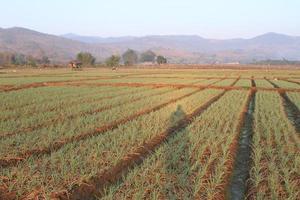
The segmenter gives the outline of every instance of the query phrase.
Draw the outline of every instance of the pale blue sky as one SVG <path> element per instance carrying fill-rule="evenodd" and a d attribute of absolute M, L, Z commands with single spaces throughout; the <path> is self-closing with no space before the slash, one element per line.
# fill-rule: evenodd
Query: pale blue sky
<path fill-rule="evenodd" d="M 84 35 L 107 36 L 117 36 L 132 35 L 137 36 L 159 34 L 194 34 L 210 38 L 227 38 L 242 37 L 247 38 L 267 32 L 275 32 L 293 35 L 300 35 L 300 0 L 185 0 L 181 1 L 177 0 L 69 0 L 0 0 L 1 9 L 0 16 L 0 27 L 4 28 L 18 26 L 24 27 L 47 33 L 55 34 L 74 33 Z"/>

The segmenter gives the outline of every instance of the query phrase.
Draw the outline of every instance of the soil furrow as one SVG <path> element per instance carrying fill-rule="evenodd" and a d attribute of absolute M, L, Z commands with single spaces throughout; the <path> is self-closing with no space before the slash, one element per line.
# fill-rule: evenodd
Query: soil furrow
<path fill-rule="evenodd" d="M 237 78 L 236 79 L 230 86 L 233 86 L 240 80 L 240 76 Z"/>
<path fill-rule="evenodd" d="M 129 170 L 138 165 L 142 164 L 145 159 L 149 156 L 165 142 L 167 142 L 170 137 L 175 135 L 178 132 L 182 130 L 192 123 L 195 117 L 200 115 L 204 111 L 212 104 L 224 95 L 227 91 L 223 91 L 221 94 L 217 95 L 209 100 L 203 105 L 198 108 L 192 113 L 188 115 L 177 123 L 177 124 L 169 128 L 165 131 L 159 134 L 143 144 L 143 145 L 138 147 L 132 152 L 128 154 L 112 168 L 103 172 L 92 178 L 85 183 L 78 186 L 73 187 L 72 190 L 66 193 L 53 193 L 53 198 L 64 199 L 93 199 L 101 197 L 105 189 L 120 180 L 128 174 Z"/>
<path fill-rule="evenodd" d="M 97 128 L 92 131 L 84 132 L 69 138 L 62 138 L 54 142 L 47 147 L 43 148 L 32 149 L 21 153 L 18 158 L 1 158 L 0 161 L 0 167 L 8 167 L 13 166 L 31 156 L 35 156 L 47 154 L 51 154 L 53 152 L 58 150 L 68 143 L 76 142 L 87 139 L 87 138 L 102 134 L 110 130 L 113 130 L 124 124 L 137 118 L 143 115 L 145 115 L 158 110 L 166 106 L 171 104 L 188 97 L 204 89 L 205 88 L 201 88 L 194 91 L 177 98 L 172 99 L 167 102 L 161 104 L 151 108 L 143 110 L 124 118 L 119 120 L 117 120 L 108 124 Z"/>
<path fill-rule="evenodd" d="M 248 186 L 247 185 L 247 180 L 249 179 L 250 173 L 251 151 L 251 144 L 253 132 L 253 115 L 255 107 L 255 98 L 256 90 L 252 89 L 248 95 L 246 104 L 239 118 L 239 123 L 237 129 L 239 133 L 237 148 L 236 152 L 233 154 L 235 158 L 233 168 L 231 172 L 231 177 L 227 185 L 227 189 L 226 194 L 227 198 L 235 200 L 244 199 L 246 195 Z"/>

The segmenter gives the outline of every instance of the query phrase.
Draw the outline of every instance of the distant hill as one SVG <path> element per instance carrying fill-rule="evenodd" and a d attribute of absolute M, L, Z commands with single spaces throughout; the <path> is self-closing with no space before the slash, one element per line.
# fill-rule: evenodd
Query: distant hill
<path fill-rule="evenodd" d="M 46 34 L 23 28 L 17 28 L 0 29 L 0 51 L 15 52 L 33 56 L 40 57 L 44 55 L 48 56 L 52 61 L 57 62 L 66 62 L 70 60 L 75 58 L 76 54 L 81 51 L 88 51 L 93 53 L 99 58 L 103 58 L 108 56 L 112 53 L 110 49 L 102 48 L 101 46 L 93 45 L 76 41 L 53 35 Z"/>
<path fill-rule="evenodd" d="M 148 49 L 152 49 L 158 52 L 164 53 L 169 56 L 176 56 L 180 59 L 189 59 L 207 62 L 219 61 L 222 62 L 231 62 L 235 61 L 250 62 L 254 60 L 281 59 L 283 58 L 293 60 L 300 60 L 300 37 L 297 37 L 274 33 L 269 33 L 249 39 L 231 39 L 225 40 L 207 39 L 197 36 L 177 35 L 134 37 L 109 38 L 89 37 L 80 36 L 72 34 L 73 35 L 64 35 L 63 37 L 79 41 L 89 41 L 89 43 L 99 44 L 103 44 L 110 47 L 123 50 L 127 48 L 135 49 L 141 51 Z"/>
<path fill-rule="evenodd" d="M 75 57 L 78 52 L 83 51 L 89 51 L 100 61 L 112 54 L 122 54 L 126 49 L 131 48 L 138 51 L 144 51 L 150 49 L 157 53 L 166 56 L 172 63 L 211 63 L 218 62 L 222 63 L 231 62 L 249 62 L 272 59 L 277 60 L 283 59 L 294 60 L 300 60 L 300 37 L 297 37 L 274 33 L 269 33 L 249 39 L 230 39 L 226 40 L 208 39 L 193 35 L 167 35 L 161 36 L 129 37 L 111 37 L 109 38 L 82 36 L 74 34 L 67 34 L 59 36 L 46 34 L 23 28 L 14 28 L 0 29 L 0 51 L 5 51 L 16 52 L 34 56 L 47 55 L 52 61 L 59 62 L 66 62 Z"/>
<path fill-rule="evenodd" d="M 125 42 L 132 41 L 136 39 L 136 37 L 129 36 L 125 37 L 108 37 L 108 38 L 93 36 L 82 36 L 71 33 L 66 34 L 60 36 L 62 37 L 78 41 L 88 43 L 94 44 L 97 43 L 105 43 L 103 44 L 110 43 L 114 43 Z"/>

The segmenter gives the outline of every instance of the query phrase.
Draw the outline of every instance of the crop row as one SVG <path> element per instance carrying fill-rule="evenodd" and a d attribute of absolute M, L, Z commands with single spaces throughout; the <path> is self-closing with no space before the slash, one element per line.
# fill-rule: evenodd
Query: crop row
<path fill-rule="evenodd" d="M 0 104 L 4 111 L 5 110 L 12 110 L 21 107 L 33 104 L 42 102 L 48 100 L 52 100 L 53 96 L 56 98 L 56 96 L 62 95 L 62 97 L 64 97 L 63 95 L 68 95 L 72 94 L 75 95 L 76 88 L 66 87 L 61 86 L 63 87 L 51 87 L 31 88 L 26 90 L 14 91 L 13 91 L 9 93 L 0 93 L 0 96 L 2 100 Z M 32 98 L 34 94 L 36 98 Z M 14 101 L 11 100 L 14 99 Z"/>
<path fill-rule="evenodd" d="M 247 79 L 240 79 L 235 85 L 235 86 L 240 87 L 251 87 L 251 80 Z"/>
<path fill-rule="evenodd" d="M 96 76 L 93 73 L 93 77 L 89 76 L 85 76 L 82 73 L 80 74 L 84 76 L 79 77 L 73 74 L 72 76 L 68 75 L 64 76 L 62 72 L 60 77 L 59 74 L 46 75 L 48 74 L 31 75 L 23 76 L 12 76 L 5 78 L 1 78 L 0 80 L 0 84 L 2 85 L 6 85 L 11 84 L 15 86 L 20 86 L 25 84 L 36 83 L 50 82 L 65 81 L 76 81 L 81 80 L 78 78 L 82 78 L 87 80 L 92 79 L 109 79 L 120 78 L 130 76 L 138 75 L 138 74 L 142 75 L 145 73 L 133 73 L 129 72 L 131 73 L 121 73 L 115 74 L 117 73 L 111 73 L 101 74 L 101 76 Z M 148 73 L 146 74 L 150 74 L 152 73 Z"/>
<path fill-rule="evenodd" d="M 300 111 L 300 94 L 295 92 L 290 92 L 289 94 L 288 92 L 288 96 L 298 108 Z"/>
<path fill-rule="evenodd" d="M 55 110 L 62 109 L 67 106 L 77 105 L 79 104 L 86 103 L 85 101 L 89 101 L 97 100 L 97 97 L 109 97 L 109 95 L 119 95 L 127 93 L 130 91 L 142 91 L 142 89 L 138 89 L 125 87 L 121 88 L 106 87 L 100 88 L 90 88 L 82 87 L 80 88 L 64 87 L 60 89 L 67 92 L 66 94 L 62 93 L 50 93 L 51 97 L 47 97 L 47 95 L 44 95 L 40 102 L 35 102 L 35 97 L 39 98 L 41 94 L 33 92 L 29 92 L 31 95 L 32 102 L 29 102 L 25 105 L 16 101 L 14 106 L 12 106 L 8 109 L 4 110 L 1 114 L 1 119 L 5 120 L 7 118 L 15 118 L 29 115 L 38 114 L 41 112 L 47 112 Z"/>
<path fill-rule="evenodd" d="M 65 77 L 61 76 L 63 77 L 31 77 L 29 78 L 25 77 L 11 78 L 7 79 L 1 78 L 0 84 L 12 84 L 16 86 L 19 85 L 23 84 L 27 84 L 35 82 L 36 83 L 41 82 L 54 81 L 58 81 L 75 80 L 79 78 L 73 77 Z"/>
<path fill-rule="evenodd" d="M 225 79 L 213 85 L 218 86 L 228 86 L 233 85 L 231 86 L 235 85 L 235 83 L 240 79 L 238 78 L 234 79 Z"/>
<path fill-rule="evenodd" d="M 28 126 L 11 132 L 3 133 L 0 136 L 0 138 L 6 138 L 9 136 L 20 134 L 24 134 L 38 129 L 42 127 L 46 127 L 54 124 L 58 122 L 64 122 L 62 121 L 72 120 L 79 117 L 84 117 L 90 115 L 94 115 L 104 111 L 110 109 L 127 104 L 136 102 L 142 99 L 163 94 L 170 92 L 175 89 L 168 89 L 164 89 L 148 91 L 147 90 L 143 91 L 132 91 L 128 93 L 120 95 L 109 96 L 103 97 L 99 99 L 89 99 L 84 101 L 92 102 L 98 105 L 100 102 L 102 106 L 95 109 L 91 104 L 92 109 L 83 109 L 82 105 L 86 106 L 84 103 L 80 106 L 77 105 L 77 108 L 72 106 L 67 107 L 65 110 L 57 110 L 58 114 L 50 114 L 50 118 L 45 118 L 41 121 Z M 34 116 L 38 119 L 41 119 L 37 116 Z M 48 117 L 49 117 L 49 113 L 46 113 Z M 123 97 L 122 101 L 119 100 Z M 52 119 L 51 116 L 55 116 Z"/>
<path fill-rule="evenodd" d="M 267 88 L 271 88 L 274 86 L 271 84 L 266 80 L 255 80 L 256 86 L 259 87 Z"/>
<path fill-rule="evenodd" d="M 208 87 L 218 89 L 225 90 L 229 89 L 234 90 L 246 90 L 251 88 L 247 87 L 240 87 L 234 86 L 235 82 L 235 81 L 230 84 L 231 85 L 224 86 L 220 86 L 216 85 L 216 83 L 224 80 L 225 79 L 217 79 L 217 81 L 216 82 L 213 78 L 212 80 L 206 80 L 210 82 L 210 84 L 205 84 L 206 81 L 202 81 L 198 83 L 187 84 L 183 83 L 144 83 L 138 82 L 140 83 L 126 82 L 104 83 L 90 83 L 86 82 L 76 83 L 70 83 L 54 84 L 52 85 L 59 86 L 63 86 L 67 85 L 72 86 L 92 86 L 96 87 L 109 86 L 118 87 L 122 86 L 131 87 L 141 87 L 145 86 L 160 87 L 173 87 L 198 88 Z M 257 87 L 258 90 L 272 91 L 276 91 L 281 90 L 279 91 L 294 92 L 300 92 L 300 88 L 296 89 L 290 88 L 274 88 L 272 84 L 271 84 L 266 80 L 262 80 L 260 81 L 265 81 L 265 83 L 269 84 L 270 87 Z M 251 81 L 251 87 L 256 87 L 256 81 Z"/>
<path fill-rule="evenodd" d="M 290 82 L 286 80 L 271 80 L 280 87 L 283 88 L 296 88 L 294 89 L 300 88 L 300 85 L 296 84 L 297 83 Z"/>
<path fill-rule="evenodd" d="M 0 142 L 1 149 L 0 150 L 0 155 L 4 156 L 10 151 L 10 155 L 14 155 L 18 152 L 26 151 L 33 148 L 33 143 L 35 148 L 41 148 L 53 143 L 58 140 L 63 140 L 64 138 L 73 137 L 83 132 L 88 132 L 94 130 L 95 126 L 98 127 L 125 117 L 131 114 L 133 114 L 148 107 L 154 106 L 158 104 L 162 101 L 166 101 L 172 98 L 174 98 L 192 91 L 192 89 L 185 89 L 178 91 L 165 93 L 173 89 L 168 88 L 160 88 L 162 89 L 157 89 L 135 94 L 130 94 L 125 97 L 119 97 L 101 102 L 101 104 L 92 104 L 90 103 L 76 106 L 76 109 L 72 109 L 66 110 L 58 116 L 58 120 L 55 118 L 48 117 L 48 113 L 44 113 L 43 118 L 35 116 L 28 121 L 32 124 L 32 126 L 24 125 L 29 130 L 23 133 L 16 129 L 12 133 L 16 132 L 21 134 L 15 134 L 14 137 L 9 137 L 3 138 Z M 137 102 L 131 103 L 135 98 L 139 98 Z M 12 130 L 13 126 L 14 125 L 6 127 L 7 129 Z M 140 99 L 146 96 L 150 97 L 146 99 Z M 109 107 L 109 109 L 104 109 L 105 107 Z M 16 146 L 13 144 L 19 144 Z"/>
<path fill-rule="evenodd" d="M 8 92 L 25 89 L 32 88 L 44 87 L 48 86 L 52 84 L 57 84 L 62 83 L 60 84 L 66 83 L 70 83 L 72 82 L 79 83 L 83 81 L 99 80 L 104 79 L 112 79 L 110 78 L 104 78 L 100 77 L 94 78 L 81 78 L 79 79 L 75 77 L 72 79 L 67 79 L 63 77 L 59 77 L 63 79 L 56 79 L 52 80 L 52 79 L 48 77 L 43 81 L 39 81 L 30 79 L 25 82 L 29 82 L 27 83 L 18 83 L 17 79 L 12 81 L 16 83 L 13 85 L 9 85 L 2 87 L 1 86 L 1 91 L 4 92 Z"/>
<path fill-rule="evenodd" d="M 300 176 L 299 171 L 300 161 L 299 148 L 300 140 L 296 133 L 294 128 L 285 116 L 283 106 L 281 102 L 279 94 L 270 92 L 258 92 L 256 96 L 256 106 L 254 116 L 254 129 L 252 153 L 252 159 L 253 165 L 250 171 L 250 186 L 248 198 L 253 199 L 299 199 L 300 195 L 299 190 L 299 178 Z"/>
<path fill-rule="evenodd" d="M 287 117 L 295 128 L 296 132 L 300 132 L 300 112 L 299 108 L 289 97 L 286 92 L 287 91 L 282 91 L 282 88 L 274 81 L 272 81 L 268 79 L 266 79 L 269 83 L 273 85 L 273 87 L 278 89 L 278 93 L 280 94 L 282 103 L 285 113 Z"/>
<path fill-rule="evenodd" d="M 239 122 L 239 114 L 242 110 L 245 103 L 247 93 L 242 91 L 229 91 L 221 99 L 214 103 L 205 111 L 199 116 L 195 118 L 194 122 L 185 129 L 177 133 L 177 135 L 160 148 L 139 167 L 134 168 L 121 183 L 117 183 L 106 190 L 103 199 L 171 199 L 175 198 L 182 199 L 222 199 L 225 194 L 225 188 L 232 166 L 233 155 L 238 133 L 237 127 Z"/>
<path fill-rule="evenodd" d="M 69 112 L 75 112 L 79 109 L 83 109 L 88 105 L 93 105 L 104 101 L 108 101 L 112 98 L 121 96 L 122 98 L 122 94 L 129 95 L 133 92 L 143 92 L 142 88 L 119 88 L 119 89 L 105 90 L 100 89 L 97 93 L 96 90 L 92 91 L 92 93 L 87 93 L 75 98 L 70 97 L 62 99 L 58 99 L 57 101 L 51 101 L 26 107 L 23 114 L 23 109 L 18 109 L 11 112 L 7 111 L 3 112 L 2 116 L 1 126 L 2 132 L 12 132 L 17 130 L 21 130 L 35 125 L 46 120 L 66 114 Z M 149 90 L 144 88 L 145 92 Z M 121 89 L 124 89 L 124 93 Z M 13 113 L 10 116 L 9 113 Z M 70 102 L 70 104 L 67 103 Z M 9 119 L 12 118 L 12 120 Z"/>
<path fill-rule="evenodd" d="M 121 82 L 134 83 L 182 83 L 191 84 L 196 82 L 200 82 L 202 80 L 200 79 L 175 79 L 177 78 L 171 79 L 163 79 L 155 78 L 151 79 L 137 78 L 130 77 L 131 78 L 108 79 L 104 80 L 97 80 L 89 81 L 87 82 L 94 83 L 117 83 Z"/>
<path fill-rule="evenodd" d="M 158 110 L 139 117 L 121 125 L 115 129 L 94 137 L 74 143 L 67 144 L 57 152 L 53 152 L 50 156 L 45 155 L 35 159 L 30 159 L 22 163 L 15 167 L 2 170 L 3 175 L 9 179 L 7 184 L 11 186 L 10 190 L 17 191 L 20 195 L 30 191 L 38 186 L 42 186 L 41 190 L 49 195 L 53 191 L 59 191 L 66 186 L 70 186 L 75 183 L 79 182 L 85 178 L 93 176 L 100 171 L 108 169 L 121 159 L 128 152 L 134 147 L 142 144 L 164 130 L 169 126 L 169 116 L 172 111 L 176 110 L 177 106 L 181 105 L 185 112 L 189 113 L 204 102 L 209 98 L 221 92 L 214 90 L 205 90 L 201 92 L 192 93 L 188 98 L 183 98 L 165 106 Z M 194 91 L 190 89 L 177 90 L 175 94 L 167 96 L 177 97 L 192 91 Z M 162 102 L 170 98 L 166 97 L 158 99 Z M 145 104 L 150 104 L 146 99 Z M 94 126 L 98 125 L 95 122 Z"/>
<path fill-rule="evenodd" d="M 1 143 L 6 145 L 13 149 L 17 149 L 17 152 L 21 152 L 23 147 L 31 146 L 29 142 L 29 145 L 27 142 L 34 138 L 35 145 L 39 147 L 40 146 L 36 145 L 41 143 L 46 144 L 45 142 L 38 141 L 40 136 L 46 134 L 49 138 L 53 139 L 53 135 L 49 136 L 49 132 L 45 131 L 50 127 L 53 128 L 56 133 L 57 137 L 59 137 L 59 129 L 55 129 L 57 125 L 62 124 L 60 127 L 68 128 L 70 123 L 67 120 L 64 124 L 64 119 L 81 120 L 85 121 L 86 115 L 93 115 L 90 117 L 97 117 L 96 114 L 100 112 L 102 113 L 101 117 L 109 118 L 108 112 L 112 113 L 111 110 L 116 109 L 118 105 L 120 107 L 118 110 L 125 108 L 125 104 L 130 103 L 133 101 L 137 101 L 142 100 L 143 96 L 147 97 L 151 97 L 156 95 L 165 93 L 172 90 L 167 88 L 163 88 L 156 92 L 143 92 L 139 94 L 130 95 L 128 94 L 128 98 L 125 97 L 121 98 L 120 97 L 112 99 L 111 101 L 102 102 L 101 107 L 96 109 L 94 108 L 100 105 L 87 104 L 89 105 L 78 105 L 79 112 L 77 109 L 70 109 L 66 112 L 60 113 L 58 118 L 54 118 L 47 120 L 49 113 L 44 113 L 43 117 L 39 116 L 34 116 L 34 118 L 27 120 L 34 125 L 28 126 L 22 126 L 25 128 L 18 129 L 10 133 L 4 133 L 3 136 L 16 135 L 16 137 L 10 138 L 5 138 Z M 77 124 L 82 124 L 81 122 L 78 122 L 76 125 L 69 128 L 74 128 L 74 133 L 78 125 Z M 15 143 L 19 144 L 17 148 L 13 148 Z M 8 126 L 8 128 L 12 127 L 13 128 L 16 126 L 13 123 L 12 126 Z M 68 135 L 74 137 L 76 134 L 70 134 Z M 25 148 L 25 152 L 28 152 L 27 148 Z M 22 135 L 17 134 L 22 132 Z M 84 125 L 87 123 L 83 123 Z"/>
<path fill-rule="evenodd" d="M 152 89 L 152 87 L 135 88 L 129 87 L 112 88 L 112 87 L 108 88 L 104 87 L 97 90 L 92 90 L 86 94 L 79 95 L 79 96 L 72 97 L 67 96 L 63 99 L 59 98 L 55 101 L 55 100 L 51 101 L 47 101 L 41 104 L 37 104 L 25 107 L 26 108 L 14 110 L 13 112 L 5 112 L 6 116 L 1 118 L 4 120 L 7 119 L 15 119 L 27 117 L 34 115 L 38 118 L 38 115 L 44 115 L 41 113 L 48 113 L 50 112 L 56 116 L 62 114 L 66 110 L 76 109 L 79 105 L 83 105 L 89 103 L 91 104 L 100 103 L 104 100 L 107 100 L 132 94 L 136 94 L 145 92 Z"/>

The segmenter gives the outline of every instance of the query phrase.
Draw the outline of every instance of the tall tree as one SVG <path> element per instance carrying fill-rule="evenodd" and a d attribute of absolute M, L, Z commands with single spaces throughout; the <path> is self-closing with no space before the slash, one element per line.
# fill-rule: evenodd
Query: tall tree
<path fill-rule="evenodd" d="M 80 52 L 79 54 L 78 52 L 76 59 L 77 57 L 77 60 L 81 62 L 84 65 L 93 65 L 95 64 L 95 60 L 96 60 L 94 56 L 91 53 L 87 52 Z"/>
<path fill-rule="evenodd" d="M 141 62 L 155 62 L 156 55 L 153 51 L 149 50 L 147 51 L 142 53 L 140 59 Z"/>
<path fill-rule="evenodd" d="M 133 49 L 128 49 L 122 56 L 124 63 L 124 64 L 128 66 L 129 65 L 133 65 L 137 63 L 138 61 L 138 56 L 136 52 L 137 51 L 131 50 Z"/>

